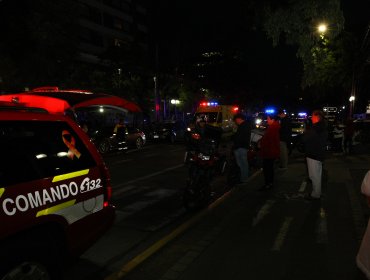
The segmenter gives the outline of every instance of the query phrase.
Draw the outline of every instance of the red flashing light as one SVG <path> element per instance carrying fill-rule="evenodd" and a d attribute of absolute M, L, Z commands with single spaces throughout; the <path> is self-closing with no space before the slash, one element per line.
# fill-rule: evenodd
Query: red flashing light
<path fill-rule="evenodd" d="M 235 112 L 236 112 L 240 109 L 238 107 L 234 107 L 231 109 Z"/>
<path fill-rule="evenodd" d="M 155 111 L 157 111 L 157 113 L 160 109 L 160 108 L 159 104 L 156 104 L 155 107 Z"/>
<path fill-rule="evenodd" d="M 32 92 L 54 92 L 59 91 L 59 88 L 57 87 L 39 87 L 34 89 L 33 88 Z"/>

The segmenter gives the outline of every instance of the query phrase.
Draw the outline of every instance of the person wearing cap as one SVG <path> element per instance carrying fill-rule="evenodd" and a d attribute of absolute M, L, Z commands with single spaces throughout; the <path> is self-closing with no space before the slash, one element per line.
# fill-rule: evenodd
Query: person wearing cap
<path fill-rule="evenodd" d="M 290 119 L 287 115 L 285 111 L 281 108 L 278 112 L 278 114 L 280 125 L 280 129 L 279 133 L 280 137 L 280 164 L 279 168 L 286 169 L 288 165 L 289 146 L 291 142 L 292 128 Z"/>
<path fill-rule="evenodd" d="M 248 149 L 250 145 L 251 130 L 251 126 L 250 122 L 246 120 L 246 118 L 243 114 L 239 113 L 234 115 L 233 119 L 237 126 L 237 130 L 233 137 L 233 152 L 238 166 L 240 170 L 240 183 L 246 183 L 249 175 L 249 167 L 247 153 L 248 155 Z"/>

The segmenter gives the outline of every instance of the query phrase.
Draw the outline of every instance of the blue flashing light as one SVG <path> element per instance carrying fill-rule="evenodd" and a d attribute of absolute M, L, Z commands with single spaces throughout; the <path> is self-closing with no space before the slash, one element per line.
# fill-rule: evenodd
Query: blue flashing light
<path fill-rule="evenodd" d="M 299 112 L 298 115 L 300 117 L 307 117 L 307 113 L 305 112 Z"/>
<path fill-rule="evenodd" d="M 273 108 L 267 108 L 265 111 L 266 114 L 274 114 L 275 113 L 275 109 Z"/>
<path fill-rule="evenodd" d="M 214 101 L 210 102 L 202 102 L 201 101 L 200 106 L 218 106 L 218 102 L 212 102 Z"/>

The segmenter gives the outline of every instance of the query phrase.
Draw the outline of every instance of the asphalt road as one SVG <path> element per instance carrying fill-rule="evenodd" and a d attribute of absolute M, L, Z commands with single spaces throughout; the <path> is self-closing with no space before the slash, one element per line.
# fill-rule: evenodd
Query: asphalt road
<path fill-rule="evenodd" d="M 182 163 L 185 148 L 181 145 L 156 144 L 146 146 L 143 150 L 105 157 L 111 172 L 113 188 L 113 200 L 117 208 L 117 218 L 114 227 L 79 259 L 68 271 L 65 279 L 121 279 L 116 273 L 121 272 L 122 279 L 140 280 L 161 279 L 204 279 L 207 275 L 214 279 L 227 279 L 214 265 L 218 263 L 217 254 L 225 254 L 233 263 L 224 260 L 224 269 L 237 270 L 234 259 L 239 255 L 249 263 L 252 268 L 245 276 L 251 279 L 282 279 L 288 263 L 294 277 L 285 279 L 339 279 L 363 279 L 354 264 L 354 258 L 364 231 L 368 212 L 367 206 L 359 192 L 359 187 L 364 174 L 370 167 L 369 149 L 358 149 L 354 155 L 346 156 L 328 154 L 328 159 L 325 164 L 324 181 L 324 205 L 307 204 L 301 198 L 302 193 L 310 189 L 306 179 L 303 155 L 296 153 L 292 155 L 288 172 L 277 170 L 278 187 L 271 193 L 261 193 L 256 190 L 263 183 L 260 171 L 254 174 L 247 188 L 234 189 L 214 202 L 211 207 L 197 213 L 187 213 L 182 206 L 181 196 L 186 180 L 186 168 Z M 205 244 L 206 249 L 201 250 L 202 254 L 181 273 L 173 274 L 172 267 L 177 267 L 180 260 L 193 249 L 195 244 Z M 266 262 L 274 263 L 275 277 L 271 277 L 266 269 Z M 227 244 L 213 245 L 222 235 L 226 235 Z M 287 243 L 292 249 L 288 255 L 284 249 Z M 231 256 L 228 248 L 240 248 Z M 224 178 L 219 178 L 218 184 L 225 184 Z M 313 267 L 317 275 L 308 273 Z M 331 265 L 319 265 L 326 263 L 328 258 Z M 225 227 L 230 229 L 225 232 Z"/>

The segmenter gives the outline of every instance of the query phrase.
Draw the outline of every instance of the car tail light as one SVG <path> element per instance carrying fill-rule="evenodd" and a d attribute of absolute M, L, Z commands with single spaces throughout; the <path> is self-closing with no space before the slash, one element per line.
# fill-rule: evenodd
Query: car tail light
<path fill-rule="evenodd" d="M 104 194 L 104 200 L 103 207 L 107 207 L 108 206 L 112 196 L 112 188 L 110 180 L 110 176 L 109 171 L 105 164 L 103 164 L 101 168 L 102 174 L 102 179 L 104 183 L 105 187 Z"/>

